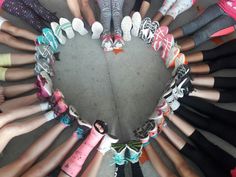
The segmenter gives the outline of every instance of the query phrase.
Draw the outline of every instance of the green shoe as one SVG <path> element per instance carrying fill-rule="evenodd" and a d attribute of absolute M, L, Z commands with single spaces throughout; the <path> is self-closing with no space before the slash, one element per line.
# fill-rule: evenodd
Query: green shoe
<path fill-rule="evenodd" d="M 114 160 L 114 164 L 121 165 L 123 165 L 127 163 L 126 159 L 125 159 L 127 147 L 126 144 L 118 143 L 114 144 L 113 143 L 111 148 L 114 152 L 113 159 Z"/>
<path fill-rule="evenodd" d="M 139 160 L 140 155 L 141 157 L 142 151 L 143 146 L 142 143 L 139 141 L 132 140 L 134 141 L 130 141 L 127 145 L 127 147 L 126 160 L 132 163 L 137 163 Z"/>

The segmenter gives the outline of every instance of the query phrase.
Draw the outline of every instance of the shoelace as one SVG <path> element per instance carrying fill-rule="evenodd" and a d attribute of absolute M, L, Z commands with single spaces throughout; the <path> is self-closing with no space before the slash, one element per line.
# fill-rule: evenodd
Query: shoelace
<path fill-rule="evenodd" d="M 113 157 L 113 163 L 112 161 L 111 165 L 118 164 L 122 164 L 127 162 L 121 154 L 115 154 Z"/>
<path fill-rule="evenodd" d="M 177 68 L 176 73 L 176 79 L 178 80 L 182 78 L 187 74 L 187 69 L 183 66 L 181 66 Z"/>

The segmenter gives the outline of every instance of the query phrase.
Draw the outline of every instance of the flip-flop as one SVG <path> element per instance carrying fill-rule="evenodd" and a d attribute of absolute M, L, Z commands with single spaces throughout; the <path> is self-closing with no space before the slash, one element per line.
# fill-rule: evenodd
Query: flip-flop
<path fill-rule="evenodd" d="M 131 33 L 132 24 L 132 20 L 130 16 L 125 16 L 122 21 L 121 24 L 121 28 L 123 32 L 123 37 L 124 41 L 131 41 L 131 35 L 130 31 Z"/>
<path fill-rule="evenodd" d="M 62 30 L 65 31 L 66 34 L 68 39 L 70 39 L 74 38 L 75 34 L 73 30 L 71 22 L 67 19 L 65 18 L 60 18 L 59 22 Z"/>
<path fill-rule="evenodd" d="M 66 37 L 62 34 L 62 30 L 60 25 L 58 23 L 54 22 L 52 22 L 51 25 L 51 29 L 53 30 L 54 34 L 57 38 L 60 43 L 60 44 L 64 45 L 66 42 Z"/>
<path fill-rule="evenodd" d="M 77 18 L 74 18 L 72 22 L 72 25 L 73 29 L 81 35 L 83 36 L 84 35 L 88 33 L 89 32 L 85 29 L 84 24 L 84 23 L 81 19 Z"/>
<path fill-rule="evenodd" d="M 132 16 L 132 21 L 133 27 L 131 31 L 131 34 L 135 37 L 137 37 L 139 33 L 141 23 L 142 19 L 140 13 L 139 12 L 135 12 Z"/>
<path fill-rule="evenodd" d="M 101 23 L 96 21 L 97 22 L 94 22 L 91 28 L 92 32 L 92 39 L 99 39 L 103 31 L 103 27 Z"/>
<path fill-rule="evenodd" d="M 43 34 L 49 43 L 54 53 L 56 53 L 58 49 L 59 45 L 57 40 L 55 36 L 54 35 L 52 30 L 48 28 L 44 28 L 42 31 Z"/>

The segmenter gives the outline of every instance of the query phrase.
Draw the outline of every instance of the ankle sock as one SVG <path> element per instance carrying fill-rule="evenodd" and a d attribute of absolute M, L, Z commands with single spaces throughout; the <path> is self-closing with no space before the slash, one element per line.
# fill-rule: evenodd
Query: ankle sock
<path fill-rule="evenodd" d="M 44 102 L 46 103 L 41 103 L 40 105 L 41 111 L 45 111 L 51 108 L 50 107 L 50 106 L 48 102 Z"/>
<path fill-rule="evenodd" d="M 48 121 L 50 121 L 56 118 L 57 117 L 54 113 L 53 111 L 50 111 L 46 113 L 45 116 L 46 117 Z"/>

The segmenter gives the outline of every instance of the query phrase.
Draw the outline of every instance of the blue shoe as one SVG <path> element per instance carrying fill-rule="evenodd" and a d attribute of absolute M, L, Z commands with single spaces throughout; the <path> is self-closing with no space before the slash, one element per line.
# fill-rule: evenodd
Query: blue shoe
<path fill-rule="evenodd" d="M 114 164 L 121 165 L 123 165 L 127 163 L 127 161 L 125 157 L 126 151 L 127 149 L 126 144 L 118 143 L 114 144 L 113 143 L 111 148 L 114 152 L 114 154 L 113 158 Z"/>
<path fill-rule="evenodd" d="M 139 141 L 130 141 L 127 145 L 127 147 L 126 160 L 132 163 L 137 163 L 139 160 L 140 155 L 141 157 L 142 152 L 142 148 L 143 146 L 141 142 Z"/>
<path fill-rule="evenodd" d="M 41 36 L 38 36 L 36 40 L 39 45 L 46 44 L 44 45 L 49 45 L 49 43 L 43 35 L 39 35 Z"/>
<path fill-rule="evenodd" d="M 53 31 L 52 30 L 48 28 L 44 28 L 42 31 L 44 36 L 45 36 L 46 39 L 49 43 L 51 47 L 55 54 L 57 52 L 58 50 L 59 45 L 57 40 L 55 36 L 54 35 Z"/>
<path fill-rule="evenodd" d="M 60 122 L 66 126 L 71 126 L 74 120 L 78 118 L 79 117 L 77 111 L 76 113 L 76 109 L 74 107 L 70 105 L 69 108 L 66 113 L 62 116 L 61 115 Z"/>

